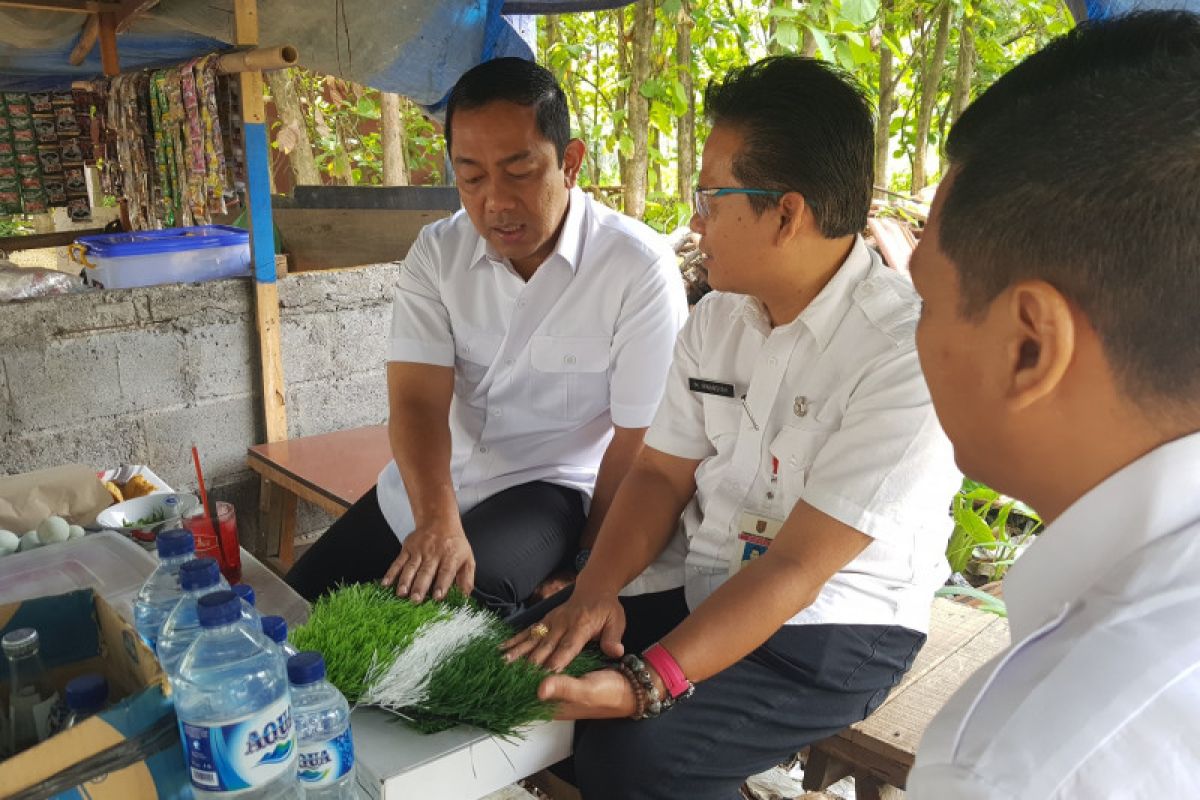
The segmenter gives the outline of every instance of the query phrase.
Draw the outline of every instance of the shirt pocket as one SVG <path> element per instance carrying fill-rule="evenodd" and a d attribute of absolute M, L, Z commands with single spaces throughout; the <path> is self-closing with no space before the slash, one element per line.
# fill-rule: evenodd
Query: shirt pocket
<path fill-rule="evenodd" d="M 558 419 L 572 419 L 584 421 L 594 418 L 609 408 L 609 382 L 608 377 L 611 355 L 611 337 L 562 337 L 541 335 L 530 339 L 530 356 L 534 380 L 530 381 L 531 401 L 529 407 Z"/>
<path fill-rule="evenodd" d="M 778 460 L 780 482 L 789 508 L 802 497 L 804 489 L 809 479 L 812 467 L 818 454 L 830 438 L 837 430 L 837 426 L 825 426 L 818 423 L 810 422 L 800 425 L 785 425 L 776 436 L 768 448 L 771 455 Z"/>
<path fill-rule="evenodd" d="M 704 393 L 702 400 L 705 432 L 708 439 L 719 452 L 733 444 L 740 429 L 743 407 L 742 400 Z"/>
<path fill-rule="evenodd" d="M 503 336 L 476 328 L 465 327 L 456 331 L 454 336 L 456 359 L 455 380 L 457 393 L 461 396 L 468 397 L 472 395 L 495 360 L 503 341 Z"/>

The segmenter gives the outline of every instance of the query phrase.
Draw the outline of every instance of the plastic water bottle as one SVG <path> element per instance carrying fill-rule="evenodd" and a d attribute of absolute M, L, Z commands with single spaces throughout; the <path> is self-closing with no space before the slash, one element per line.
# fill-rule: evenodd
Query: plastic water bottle
<path fill-rule="evenodd" d="M 277 644 L 286 659 L 298 654 L 298 650 L 288 641 L 288 627 L 285 619 L 280 616 L 262 616 L 261 621 L 262 631 L 268 638 Z"/>
<path fill-rule="evenodd" d="M 298 745 L 297 776 L 308 800 L 354 800 L 357 796 L 354 775 L 354 751 L 350 723 L 350 710 L 346 700 L 336 687 L 325 680 L 325 665 L 320 652 L 306 651 L 288 659 L 287 668 L 291 689 L 293 716 Z"/>
<path fill-rule="evenodd" d="M 107 704 L 109 686 L 104 676 L 98 673 L 87 673 L 72 680 L 66 685 L 65 694 L 68 711 L 63 730 L 71 728 L 104 709 Z"/>
<path fill-rule="evenodd" d="M 200 598 L 197 613 L 203 629 L 180 663 L 175 704 L 192 784 L 201 798 L 299 798 L 301 794 L 296 779 L 296 740 L 291 711 L 285 662 L 278 649 L 263 636 L 243 623 L 241 601 L 232 591 L 218 591 Z"/>
<path fill-rule="evenodd" d="M 251 626 L 256 631 L 261 629 L 261 617 L 255 606 L 256 602 L 256 595 L 254 589 L 248 584 L 241 583 L 235 584 L 230 587 L 244 602 L 243 613 L 243 617 Z"/>
<path fill-rule="evenodd" d="M 179 576 L 182 595 L 174 610 L 166 617 L 159 635 L 156 651 L 158 659 L 164 671 L 172 681 L 177 677 L 179 664 L 187 650 L 199 634 L 201 628 L 197 614 L 197 601 L 204 595 L 229 588 L 220 574 L 217 560 L 210 558 L 190 560 L 180 567 Z"/>
<path fill-rule="evenodd" d="M 153 652 L 163 623 L 178 602 L 182 593 L 179 584 L 178 574 L 181 565 L 193 558 L 195 547 L 191 532 L 181 529 L 162 532 L 157 537 L 156 546 L 160 564 L 141 587 L 133 603 L 135 629 Z"/>

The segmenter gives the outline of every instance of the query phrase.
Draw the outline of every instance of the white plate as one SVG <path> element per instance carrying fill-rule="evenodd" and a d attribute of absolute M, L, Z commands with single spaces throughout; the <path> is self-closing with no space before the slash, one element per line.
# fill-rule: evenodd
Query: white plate
<path fill-rule="evenodd" d="M 161 492 L 139 497 L 109 506 L 97 515 L 96 524 L 104 528 L 119 531 L 132 536 L 141 533 L 150 533 L 171 527 L 178 527 L 182 516 L 199 506 L 199 501 L 193 494 Z M 152 523 L 142 524 L 134 524 L 139 520 L 161 514 L 163 518 Z"/>

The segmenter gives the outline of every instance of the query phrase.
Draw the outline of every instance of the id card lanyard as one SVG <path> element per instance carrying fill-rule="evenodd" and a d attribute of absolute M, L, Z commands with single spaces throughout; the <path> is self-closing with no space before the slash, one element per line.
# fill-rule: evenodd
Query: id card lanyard
<path fill-rule="evenodd" d="M 784 520 L 776 518 L 778 506 L 779 490 L 778 478 L 779 466 L 778 459 L 772 455 L 772 470 L 765 493 L 769 512 L 765 514 L 749 510 L 743 510 L 739 518 L 738 532 L 735 552 L 730 560 L 729 575 L 733 575 L 752 561 L 762 556 L 767 550 L 782 526 Z"/>

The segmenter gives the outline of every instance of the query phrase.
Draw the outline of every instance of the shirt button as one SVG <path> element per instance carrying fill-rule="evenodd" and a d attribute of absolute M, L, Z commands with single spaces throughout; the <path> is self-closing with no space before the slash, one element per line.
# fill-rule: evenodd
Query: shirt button
<path fill-rule="evenodd" d="M 488 452 L 488 448 L 484 445 L 480 445 L 477 449 L 480 454 L 485 454 Z"/>
<path fill-rule="evenodd" d="M 517 306 L 522 308 L 526 306 L 528 302 L 526 299 L 522 298 L 517 301 Z"/>
<path fill-rule="evenodd" d="M 768 360 L 768 364 L 773 367 L 777 365 L 778 363 L 778 358 L 774 357 L 770 357 Z"/>
<path fill-rule="evenodd" d="M 500 417 L 502 414 L 502 410 L 498 408 L 494 408 L 496 409 L 492 409 L 491 413 L 493 417 Z"/>
<path fill-rule="evenodd" d="M 568 365 L 572 365 L 576 363 L 576 359 L 574 355 L 567 354 L 563 359 L 564 363 Z"/>
<path fill-rule="evenodd" d="M 513 358 L 509 358 L 504 361 L 506 367 L 511 367 L 515 364 L 515 360 Z"/>

